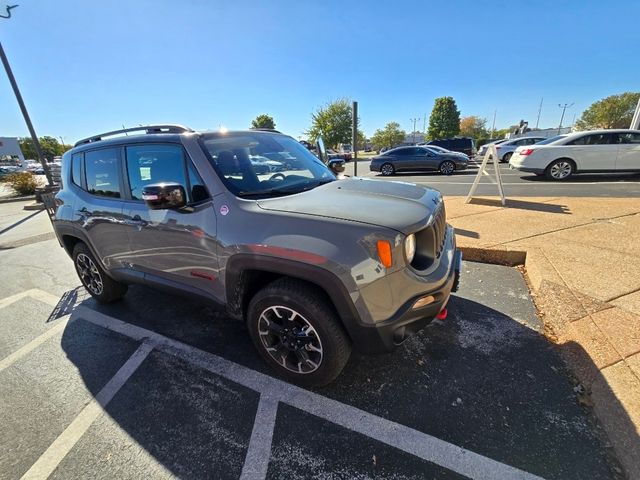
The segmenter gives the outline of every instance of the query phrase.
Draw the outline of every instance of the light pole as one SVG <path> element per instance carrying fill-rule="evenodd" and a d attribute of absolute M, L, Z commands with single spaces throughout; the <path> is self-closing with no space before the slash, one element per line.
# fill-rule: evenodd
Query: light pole
<path fill-rule="evenodd" d="M 565 103 L 564 105 L 560 104 L 558 104 L 559 108 L 562 108 L 562 113 L 558 130 L 558 136 L 561 132 L 562 124 L 567 107 L 568 108 L 569 108 L 574 105 L 574 103 L 568 104 Z"/>
<path fill-rule="evenodd" d="M 535 128 L 537 129 L 539 125 L 539 121 L 541 113 L 543 102 L 543 98 L 541 98 L 541 102 L 540 103 L 537 117 L 536 124 Z"/>
<path fill-rule="evenodd" d="M 52 177 L 49 169 L 44 158 L 40 144 L 20 92 L 16 81 L 1 43 L 0 44 L 0 58 L 2 62 L 22 113 L 33 142 L 39 160 L 44 169 L 47 180 L 50 187 L 54 185 Z M 6 9 L 7 15 L 0 15 L 0 18 L 8 19 L 11 18 L 11 9 L 17 7 L 17 5 L 7 6 Z"/>
<path fill-rule="evenodd" d="M 412 133 L 413 139 L 413 143 L 415 146 L 415 138 L 416 126 L 416 122 L 420 120 L 419 116 L 418 118 L 413 118 L 409 120 L 413 122 L 413 128 Z"/>

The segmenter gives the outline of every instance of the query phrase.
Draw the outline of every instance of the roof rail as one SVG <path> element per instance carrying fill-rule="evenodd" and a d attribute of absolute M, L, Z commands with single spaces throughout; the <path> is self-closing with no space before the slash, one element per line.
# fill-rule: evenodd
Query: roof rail
<path fill-rule="evenodd" d="M 74 147 L 80 145 L 87 144 L 103 140 L 104 138 L 121 134 L 126 134 L 130 132 L 139 132 L 143 131 L 147 134 L 168 133 L 180 133 L 191 132 L 195 131 L 185 126 L 174 124 L 164 124 L 162 125 L 153 125 L 141 126 L 117 130 L 104 133 L 90 137 L 77 141 L 74 145 Z"/>
<path fill-rule="evenodd" d="M 251 130 L 258 131 L 265 131 L 277 133 L 281 133 L 281 132 L 275 129 L 271 128 L 260 127 L 256 127 L 256 128 L 253 127 L 249 129 Z"/>

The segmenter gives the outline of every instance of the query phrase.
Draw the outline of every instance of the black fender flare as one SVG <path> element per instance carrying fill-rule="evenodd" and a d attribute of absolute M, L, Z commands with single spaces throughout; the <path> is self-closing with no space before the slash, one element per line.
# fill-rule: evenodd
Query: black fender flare
<path fill-rule="evenodd" d="M 265 255 L 246 253 L 239 253 L 230 257 L 225 268 L 225 285 L 227 308 L 230 314 L 237 317 L 242 316 L 244 304 L 247 299 L 243 299 L 244 289 L 242 285 L 243 279 L 243 272 L 252 271 L 271 273 L 299 279 L 318 286 L 324 291 L 335 308 L 338 315 L 347 332 L 352 339 L 360 321 L 360 317 L 348 291 L 341 280 L 333 273 L 319 266 L 298 261 Z"/>

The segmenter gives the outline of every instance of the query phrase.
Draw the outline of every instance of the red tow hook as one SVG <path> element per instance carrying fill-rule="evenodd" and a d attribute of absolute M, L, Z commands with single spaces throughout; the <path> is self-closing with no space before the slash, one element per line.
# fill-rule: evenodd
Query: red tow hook
<path fill-rule="evenodd" d="M 447 318 L 448 312 L 447 308 L 443 308 L 436 316 L 436 319 L 443 321 Z"/>

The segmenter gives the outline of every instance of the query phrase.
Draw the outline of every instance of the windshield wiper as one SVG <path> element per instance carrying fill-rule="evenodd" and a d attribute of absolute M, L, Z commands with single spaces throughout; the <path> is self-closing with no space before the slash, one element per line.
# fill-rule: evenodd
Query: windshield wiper
<path fill-rule="evenodd" d="M 268 189 L 248 191 L 240 191 L 237 196 L 246 197 L 264 196 L 275 195 L 285 195 L 299 193 L 310 190 L 324 184 L 329 183 L 336 180 L 331 178 L 327 178 L 311 182 L 300 183 L 284 187 L 276 187 Z"/>

